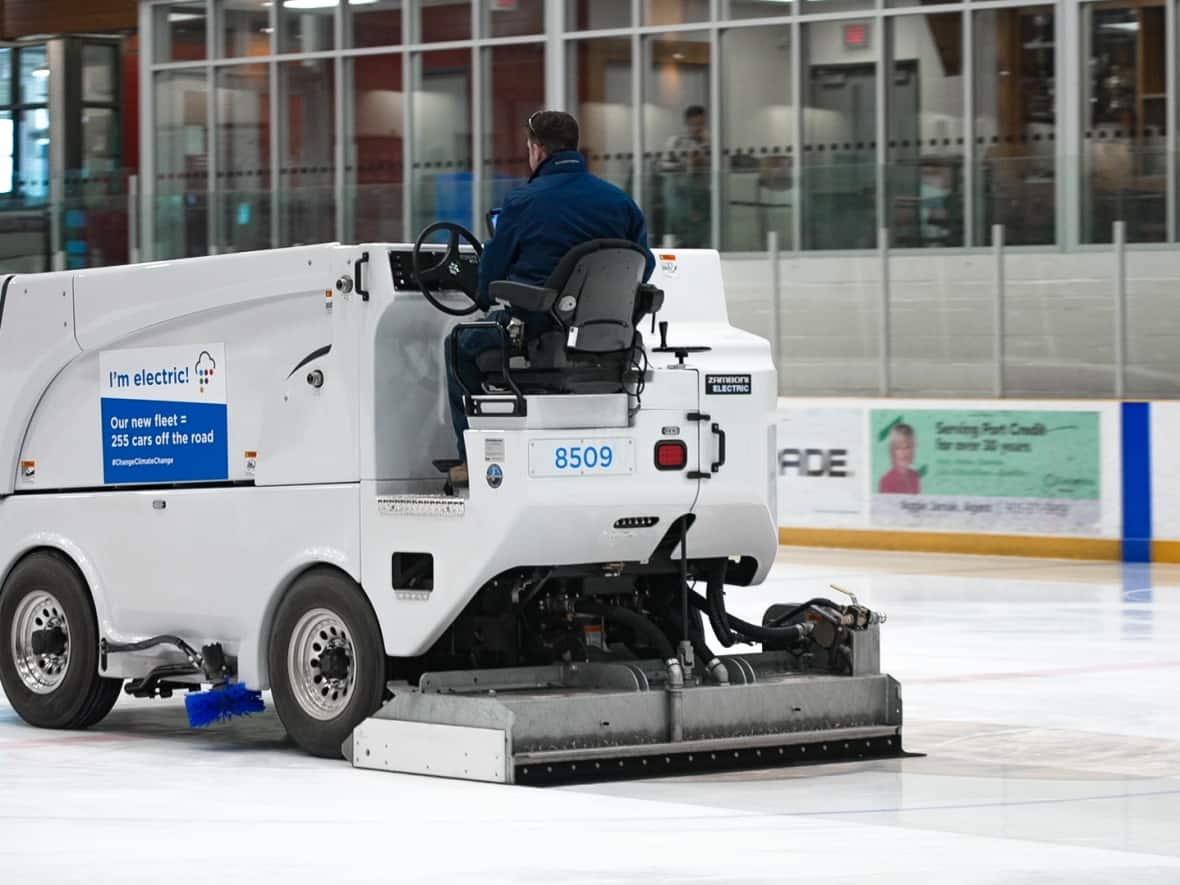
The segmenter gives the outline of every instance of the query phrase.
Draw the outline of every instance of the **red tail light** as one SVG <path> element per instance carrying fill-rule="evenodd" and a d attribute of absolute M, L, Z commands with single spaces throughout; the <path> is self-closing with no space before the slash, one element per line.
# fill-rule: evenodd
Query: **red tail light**
<path fill-rule="evenodd" d="M 665 440 L 656 443 L 654 454 L 655 467 L 659 470 L 681 470 L 686 467 L 688 458 L 687 453 L 687 445 L 681 440 Z"/>

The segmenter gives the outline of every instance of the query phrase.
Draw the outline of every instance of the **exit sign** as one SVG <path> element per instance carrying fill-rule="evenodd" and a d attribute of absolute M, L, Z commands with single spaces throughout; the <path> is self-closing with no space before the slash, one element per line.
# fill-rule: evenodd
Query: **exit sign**
<path fill-rule="evenodd" d="M 844 43 L 847 48 L 869 48 L 869 24 L 846 24 L 843 29 Z"/>

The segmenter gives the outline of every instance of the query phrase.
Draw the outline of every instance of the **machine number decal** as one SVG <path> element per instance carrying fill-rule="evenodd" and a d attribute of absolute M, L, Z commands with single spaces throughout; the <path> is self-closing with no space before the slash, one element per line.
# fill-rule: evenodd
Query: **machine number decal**
<path fill-rule="evenodd" d="M 752 378 L 750 374 L 728 375 L 718 375 L 706 374 L 706 395 L 750 395 L 752 391 Z"/>
<path fill-rule="evenodd" d="M 530 477 L 571 476 L 631 475 L 634 471 L 634 445 L 631 439 L 582 439 L 578 440 L 535 440 L 530 443 L 529 464 Z"/>
<path fill-rule="evenodd" d="M 563 446 L 556 447 L 554 451 L 554 467 L 559 470 L 593 470 L 600 467 L 605 470 L 609 470 L 614 460 L 613 448 L 609 445 L 589 446 L 571 446 L 567 449 Z"/>

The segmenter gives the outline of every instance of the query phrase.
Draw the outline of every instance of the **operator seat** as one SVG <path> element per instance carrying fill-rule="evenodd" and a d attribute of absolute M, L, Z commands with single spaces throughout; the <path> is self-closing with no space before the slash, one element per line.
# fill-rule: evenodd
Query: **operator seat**
<path fill-rule="evenodd" d="M 658 311 L 663 303 L 663 291 L 642 282 L 648 253 L 630 240 L 598 239 L 575 246 L 560 261 L 543 286 L 501 280 L 490 284 L 490 297 L 520 309 L 548 314 L 552 328 L 525 343 L 522 366 L 519 358 L 510 370 L 513 379 L 524 393 L 614 393 L 623 391 L 626 371 L 638 357 L 639 340 L 635 330 L 645 315 Z M 497 386 L 504 384 L 501 351 L 493 350 L 482 353 L 476 362 L 490 384 Z"/>

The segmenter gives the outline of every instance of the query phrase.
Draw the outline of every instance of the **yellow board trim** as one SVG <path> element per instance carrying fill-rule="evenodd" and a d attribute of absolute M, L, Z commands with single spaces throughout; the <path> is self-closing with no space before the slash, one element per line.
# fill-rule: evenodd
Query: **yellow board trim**
<path fill-rule="evenodd" d="M 1175 563 L 1180 563 L 1180 541 L 1168 541 L 1152 540 L 1152 558 L 1153 562 Z"/>
<path fill-rule="evenodd" d="M 1119 561 L 1122 557 L 1122 544 L 1120 540 L 1042 536 L 981 534 L 937 532 L 886 531 L 801 528 L 779 528 L 779 544 L 792 546 L 825 547 L 933 553 L 947 553 Z M 1157 542 L 1154 557 L 1157 561 L 1180 561 L 1180 542 Z M 1162 558 L 1160 547 L 1169 547 L 1167 553 L 1176 559 Z"/>

